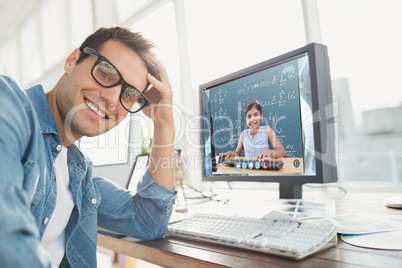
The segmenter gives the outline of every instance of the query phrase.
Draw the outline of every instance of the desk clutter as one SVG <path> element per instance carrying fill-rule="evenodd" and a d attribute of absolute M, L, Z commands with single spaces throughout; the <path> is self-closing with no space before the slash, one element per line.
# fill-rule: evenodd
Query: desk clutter
<path fill-rule="evenodd" d="M 251 217 L 261 217 L 271 211 L 277 211 L 288 216 L 303 220 L 312 219 L 318 219 L 327 218 L 335 216 L 335 202 L 331 201 L 326 201 L 316 202 L 300 199 L 284 199 L 270 198 L 264 195 L 261 196 L 258 192 L 238 191 L 228 191 L 212 190 L 208 191 L 204 190 L 199 190 L 187 184 L 182 184 L 177 187 L 178 195 L 175 205 L 175 212 L 199 211 L 208 213 L 212 211 L 218 214 L 234 214 Z M 188 215 L 179 215 L 183 213 L 179 213 L 174 216 L 171 222 Z M 261 204 L 256 206 L 252 204 Z"/>

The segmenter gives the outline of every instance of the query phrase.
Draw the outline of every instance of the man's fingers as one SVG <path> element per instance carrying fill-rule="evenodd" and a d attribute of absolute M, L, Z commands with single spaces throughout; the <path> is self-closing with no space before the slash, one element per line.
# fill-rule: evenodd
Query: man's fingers
<path fill-rule="evenodd" d="M 168 77 L 167 72 L 165 67 L 159 59 L 154 55 L 149 55 L 149 58 L 157 68 L 158 70 L 158 79 L 154 77 L 155 79 L 161 82 L 167 86 L 168 88 L 172 88 L 170 81 Z M 150 82 L 152 81 L 147 80 Z"/>
<path fill-rule="evenodd" d="M 160 98 L 165 99 L 171 99 L 173 94 L 172 90 L 169 85 L 166 85 L 166 83 L 159 80 L 150 74 L 148 74 L 147 77 L 148 81 L 152 84 L 152 87 L 144 93 L 147 98 L 149 98 L 149 100 L 155 104 L 160 101 Z"/>
<path fill-rule="evenodd" d="M 159 60 L 158 67 L 159 71 L 159 75 L 161 79 L 161 82 L 165 84 L 168 88 L 172 88 L 170 81 L 168 77 L 167 72 L 163 64 L 159 63 L 161 62 Z"/>
<path fill-rule="evenodd" d="M 157 87 L 161 87 L 159 86 L 163 83 L 160 81 L 152 75 L 149 73 L 148 72 L 147 78 L 148 82 L 152 84 L 152 86 Z"/>

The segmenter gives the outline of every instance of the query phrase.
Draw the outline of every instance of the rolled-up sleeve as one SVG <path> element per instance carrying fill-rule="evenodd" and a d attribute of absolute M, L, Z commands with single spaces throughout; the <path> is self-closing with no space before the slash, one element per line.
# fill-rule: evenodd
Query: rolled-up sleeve
<path fill-rule="evenodd" d="M 119 186 L 114 183 L 102 178 L 95 178 L 94 180 L 98 187 L 102 196 L 102 201 L 98 211 L 99 226 L 130 236 L 142 239 L 154 239 L 162 237 L 166 232 L 170 217 L 172 213 L 175 198 L 177 193 L 175 189 L 171 190 L 165 188 L 154 181 L 148 171 L 147 171 L 137 186 L 137 193 L 131 192 Z"/>
<path fill-rule="evenodd" d="M 147 171 L 142 179 L 139 183 L 137 187 L 137 192 L 140 197 L 144 199 L 149 199 L 153 201 L 156 205 L 168 215 L 171 215 L 172 209 L 176 195 L 176 190 L 171 191 L 160 185 L 155 182 L 151 177 L 148 171 Z"/>

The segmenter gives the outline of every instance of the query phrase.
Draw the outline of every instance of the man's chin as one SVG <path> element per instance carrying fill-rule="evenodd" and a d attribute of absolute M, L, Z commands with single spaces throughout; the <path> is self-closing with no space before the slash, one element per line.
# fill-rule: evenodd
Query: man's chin
<path fill-rule="evenodd" d="M 83 136 L 90 137 L 95 137 L 103 134 L 109 131 L 110 130 L 101 129 L 97 129 L 99 130 L 93 130 L 84 132 L 83 135 Z"/>
<path fill-rule="evenodd" d="M 92 123 L 94 122 L 88 122 L 90 123 L 89 125 L 87 121 L 86 124 L 78 125 L 77 130 L 84 136 L 91 137 L 98 136 L 107 132 L 112 129 L 116 126 L 113 122 L 109 121 L 105 122 L 98 122 L 94 124 Z"/>
<path fill-rule="evenodd" d="M 94 128 L 90 129 L 85 127 L 78 127 L 73 130 L 73 136 L 76 137 L 93 137 L 98 136 L 105 133 L 107 131 L 104 129 Z"/>

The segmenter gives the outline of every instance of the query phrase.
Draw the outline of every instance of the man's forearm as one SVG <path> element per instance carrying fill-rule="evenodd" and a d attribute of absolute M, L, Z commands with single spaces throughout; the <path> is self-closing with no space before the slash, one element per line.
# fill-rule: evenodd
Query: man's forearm
<path fill-rule="evenodd" d="M 174 147 L 175 127 L 173 123 L 166 125 L 159 125 L 155 124 L 154 129 L 154 136 L 152 148 L 150 158 L 150 162 L 149 171 L 154 181 L 166 188 L 172 190 L 174 187 Z"/>

